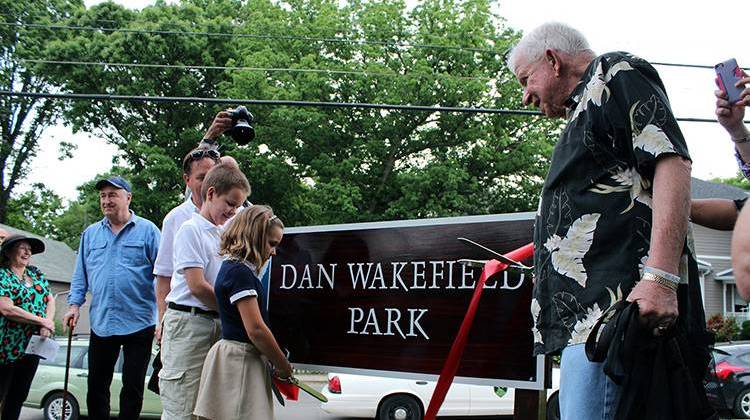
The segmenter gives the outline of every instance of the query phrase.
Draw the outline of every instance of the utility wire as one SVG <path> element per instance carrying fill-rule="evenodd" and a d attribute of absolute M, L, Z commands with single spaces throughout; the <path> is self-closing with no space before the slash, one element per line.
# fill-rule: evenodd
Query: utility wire
<path fill-rule="evenodd" d="M 425 106 L 389 104 L 361 103 L 333 102 L 294 101 L 286 100 L 264 100 L 221 98 L 142 96 L 97 94 L 49 93 L 31 92 L 17 92 L 0 90 L 0 96 L 40 98 L 63 100 L 98 100 L 138 102 L 175 103 L 194 103 L 275 106 L 289 106 L 331 108 L 354 108 L 409 111 L 487 114 L 541 116 L 544 115 L 538 111 L 489 108 Z M 690 122 L 712 123 L 719 122 L 715 119 L 686 117 L 676 118 L 677 121 Z"/>
<path fill-rule="evenodd" d="M 204 36 L 238 38 L 269 39 L 313 41 L 328 43 L 346 43 L 364 45 L 392 46 L 402 48 L 442 49 L 496 54 L 503 54 L 503 52 L 488 48 L 480 48 L 460 46 L 454 46 L 435 44 L 415 44 L 403 42 L 375 41 L 347 38 L 333 38 L 304 36 L 236 33 L 209 32 L 199 31 L 181 31 L 153 30 L 122 28 L 109 28 L 86 26 L 61 25 L 26 23 L 7 22 L 0 22 L 0 26 L 8 26 L 25 27 L 41 29 L 116 32 L 145 34 L 166 35 Z M 713 69 L 712 65 L 661 62 L 649 61 L 650 64 L 658 66 Z M 750 71 L 750 67 L 744 67 L 743 70 Z"/>
<path fill-rule="evenodd" d="M 713 66 L 708 65 L 688 64 L 669 63 L 663 62 L 649 62 L 650 64 L 659 66 L 676 67 L 694 68 L 709 69 L 713 69 Z"/>
<path fill-rule="evenodd" d="M 255 34 L 245 33 L 230 33 L 195 31 L 146 30 L 142 29 L 116 28 L 109 28 L 85 26 L 56 25 L 8 22 L 0 22 L 0 26 L 7 26 L 24 27 L 40 29 L 61 30 L 95 31 L 163 35 L 176 35 L 205 36 L 231 38 L 295 40 L 330 43 L 341 43 L 365 45 L 391 46 L 401 48 L 442 49 L 496 54 L 500 55 L 502 52 L 487 48 L 480 48 L 431 44 L 416 44 L 400 42 L 378 41 L 371 41 L 359 39 L 282 35 Z"/>
<path fill-rule="evenodd" d="M 291 106 L 327 108 L 355 108 L 408 111 L 489 114 L 520 115 L 538 116 L 543 115 L 539 111 L 467 107 L 450 107 L 389 104 L 361 103 L 331 102 L 294 101 L 288 100 L 265 100 L 222 98 L 185 97 L 140 96 L 122 95 L 92 94 L 54 93 L 24 92 L 17 92 L 0 90 L 0 96 L 40 98 L 67 100 L 100 100 L 140 102 L 175 103 L 196 103 L 245 105 L 278 106 Z"/>
<path fill-rule="evenodd" d="M 258 71 L 276 72 L 338 74 L 361 75 L 365 76 L 384 77 L 426 78 L 430 77 L 463 80 L 474 80 L 491 81 L 493 77 L 471 76 L 458 76 L 449 74 L 429 73 L 414 73 L 406 74 L 350 70 L 317 69 L 313 68 L 273 68 L 238 66 L 217 66 L 195 65 L 159 64 L 143 63 L 100 62 L 65 60 L 22 59 L 18 61 L 39 64 L 70 65 L 103 66 L 114 66 L 140 68 L 165 68 L 205 70 Z M 651 65 L 708 69 L 713 69 L 713 66 L 706 65 L 684 64 L 657 62 L 650 62 Z M 750 68 L 743 68 L 743 70 L 750 70 Z"/>
<path fill-rule="evenodd" d="M 114 62 L 99 62 L 33 59 L 21 59 L 22 62 L 41 64 L 69 65 L 102 66 L 142 68 L 169 68 L 191 70 L 189 69 L 202 70 L 230 70 L 237 71 L 242 70 L 253 71 L 303 73 L 339 74 L 350 75 L 358 75 L 379 77 L 432 78 L 440 78 L 464 80 L 477 80 L 488 81 L 494 79 L 490 77 L 468 76 L 458 76 L 447 74 L 429 73 L 410 73 L 406 74 L 379 72 L 348 70 L 335 70 L 308 68 L 275 68 L 232 66 L 179 65 L 175 64 L 124 63 Z"/>

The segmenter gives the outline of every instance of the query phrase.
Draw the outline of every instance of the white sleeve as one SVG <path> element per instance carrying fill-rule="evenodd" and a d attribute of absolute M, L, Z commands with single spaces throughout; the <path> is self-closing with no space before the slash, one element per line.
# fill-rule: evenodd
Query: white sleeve
<path fill-rule="evenodd" d="M 208 255 L 203 251 L 202 246 L 199 228 L 191 223 L 184 223 L 178 230 L 174 240 L 174 271 L 181 271 L 187 268 L 199 268 L 206 269 L 208 262 Z"/>
<path fill-rule="evenodd" d="M 236 301 L 245 297 L 257 297 L 257 291 L 250 289 L 246 290 L 242 290 L 232 295 L 231 295 L 229 299 L 231 304 L 235 304 Z"/>
<path fill-rule="evenodd" d="M 156 260 L 154 264 L 154 275 L 167 277 L 171 277 L 173 273 L 173 261 L 174 255 L 173 246 L 176 232 L 174 212 L 168 213 L 163 222 L 161 234 L 161 239 Z"/>

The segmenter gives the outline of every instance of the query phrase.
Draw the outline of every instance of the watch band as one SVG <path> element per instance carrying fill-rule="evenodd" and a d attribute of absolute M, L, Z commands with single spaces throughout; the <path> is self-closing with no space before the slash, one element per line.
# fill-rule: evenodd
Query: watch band
<path fill-rule="evenodd" d="M 678 288 L 678 284 L 679 284 L 651 272 L 644 272 L 642 278 L 644 280 L 651 281 L 656 283 L 661 286 L 676 292 Z"/>

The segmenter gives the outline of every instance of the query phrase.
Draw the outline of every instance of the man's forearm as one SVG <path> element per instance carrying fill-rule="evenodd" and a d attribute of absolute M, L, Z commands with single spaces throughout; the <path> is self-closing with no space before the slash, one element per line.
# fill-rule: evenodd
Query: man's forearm
<path fill-rule="evenodd" d="M 738 218 L 735 229 L 733 233 L 731 245 L 732 257 L 732 266 L 737 288 L 741 296 L 745 299 L 750 299 L 750 207 L 745 206 Z"/>
<path fill-rule="evenodd" d="M 70 283 L 70 290 L 68 294 L 67 301 L 68 305 L 75 305 L 79 307 L 85 303 L 87 288 L 88 290 L 88 280 L 86 277 L 83 260 L 79 257 L 73 276 Z"/>
<path fill-rule="evenodd" d="M 192 295 L 194 296 L 204 304 L 212 309 L 216 309 L 217 307 L 216 299 L 213 286 L 207 282 L 203 276 L 203 271 L 199 270 L 193 271 L 192 269 L 185 274 L 186 283 Z"/>
<path fill-rule="evenodd" d="M 217 307 L 216 297 L 215 296 L 213 287 L 206 281 L 203 281 L 198 284 L 189 284 L 189 288 L 192 294 L 199 300 L 208 307 L 212 309 L 216 309 Z"/>
<path fill-rule="evenodd" d="M 693 199 L 691 203 L 690 218 L 693 223 L 713 229 L 722 230 L 732 230 L 738 215 L 737 207 L 733 200 L 723 199 Z"/>
<path fill-rule="evenodd" d="M 676 154 L 661 158 L 657 163 L 654 176 L 652 206 L 653 212 L 649 257 L 646 265 L 675 274 L 679 274 L 679 264 L 686 238 L 690 203 L 690 179 L 691 163 Z"/>
<path fill-rule="evenodd" d="M 166 298 L 171 290 L 171 277 L 157 276 L 156 291 L 156 296 L 158 316 L 158 323 L 161 324 L 164 315 L 166 310 Z"/>
<path fill-rule="evenodd" d="M 735 148 L 737 152 L 745 163 L 750 162 L 750 142 L 736 143 L 736 141 L 745 138 L 750 134 L 750 130 L 748 130 L 744 123 L 741 123 L 734 128 L 726 128 L 729 134 L 731 139 L 735 142 Z"/>

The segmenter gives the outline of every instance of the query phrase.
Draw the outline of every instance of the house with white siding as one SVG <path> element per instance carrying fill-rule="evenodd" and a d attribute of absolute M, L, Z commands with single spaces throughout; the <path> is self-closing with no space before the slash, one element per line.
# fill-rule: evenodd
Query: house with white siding
<path fill-rule="evenodd" d="M 704 306 L 707 318 L 714 314 L 721 314 L 725 316 L 735 316 L 739 322 L 748 319 L 748 302 L 741 298 L 736 289 L 731 263 L 731 231 L 720 231 L 692 224 L 697 259 L 700 263 L 701 273 L 701 289 L 703 293 Z M 714 183 L 693 178 L 691 187 L 692 191 L 692 197 L 696 199 L 715 198 L 720 198 L 736 200 L 748 197 L 748 191 L 730 185 Z"/>

